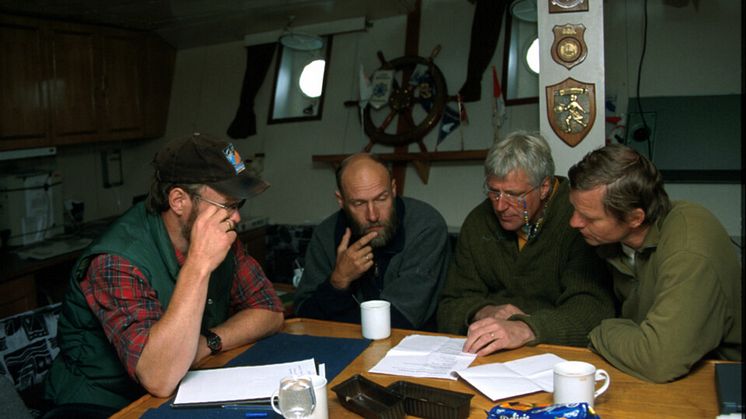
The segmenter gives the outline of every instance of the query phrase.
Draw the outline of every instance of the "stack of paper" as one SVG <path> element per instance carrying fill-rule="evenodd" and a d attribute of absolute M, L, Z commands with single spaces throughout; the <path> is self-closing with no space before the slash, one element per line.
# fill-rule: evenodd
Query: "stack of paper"
<path fill-rule="evenodd" d="M 301 361 L 258 366 L 232 367 L 189 371 L 180 384 L 173 405 L 175 407 L 182 407 L 256 401 L 262 401 L 268 403 L 271 396 L 279 388 L 279 384 L 283 377 L 292 376 L 316 375 L 314 358 Z"/>
<path fill-rule="evenodd" d="M 460 338 L 451 338 L 439 336 L 411 335 L 406 337 L 395 347 L 389 350 L 384 358 L 368 372 L 376 373 L 415 377 L 442 378 L 456 380 L 457 378 L 454 372 L 467 368 L 475 360 L 476 354 L 465 353 L 461 351 L 466 339 Z"/>
<path fill-rule="evenodd" d="M 457 372 L 460 376 L 493 401 L 524 394 L 540 391 L 553 392 L 553 369 L 554 365 L 565 360 L 553 354 L 542 354 L 502 363 L 485 364 Z"/>

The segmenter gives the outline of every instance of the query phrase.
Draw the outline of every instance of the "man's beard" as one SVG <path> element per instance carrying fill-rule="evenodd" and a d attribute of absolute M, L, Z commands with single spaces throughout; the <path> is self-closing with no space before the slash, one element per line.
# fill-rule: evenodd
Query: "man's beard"
<path fill-rule="evenodd" d="M 193 206 L 188 218 L 185 223 L 181 228 L 181 234 L 184 239 L 188 244 L 190 241 L 191 232 L 194 224 L 199 213 L 197 205 Z"/>
<path fill-rule="evenodd" d="M 347 217 L 351 222 L 352 231 L 354 236 L 359 238 L 367 234 L 370 227 L 383 227 L 383 229 L 379 230 L 377 236 L 370 241 L 370 246 L 374 248 L 380 248 L 386 246 L 397 233 L 398 221 L 396 210 L 392 207 L 391 214 L 386 221 L 380 221 L 372 223 L 359 224 L 351 214 L 347 213 Z"/>

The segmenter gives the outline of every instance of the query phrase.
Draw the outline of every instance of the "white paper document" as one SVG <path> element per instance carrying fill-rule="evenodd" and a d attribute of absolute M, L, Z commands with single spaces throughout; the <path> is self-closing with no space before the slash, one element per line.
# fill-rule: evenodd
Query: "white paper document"
<path fill-rule="evenodd" d="M 415 377 L 441 378 L 457 380 L 456 371 L 468 368 L 475 358 L 476 354 L 465 353 L 461 351 L 466 339 L 460 338 L 451 338 L 439 336 L 411 335 L 406 337 L 395 347 L 389 350 L 384 358 L 368 372 L 376 373 Z"/>
<path fill-rule="evenodd" d="M 541 354 L 503 363 L 495 363 L 482 365 L 458 371 L 458 375 L 468 382 L 493 401 L 519 395 L 542 391 L 553 392 L 553 369 L 554 365 L 565 360 L 553 354 Z"/>
<path fill-rule="evenodd" d="M 274 392 L 278 390 L 281 379 L 288 376 L 315 375 L 316 371 L 314 359 L 307 360 L 259 366 L 234 367 L 200 370 L 189 371 L 179 385 L 174 403 L 174 407 L 201 404 L 216 404 L 266 399 L 267 403 Z"/>

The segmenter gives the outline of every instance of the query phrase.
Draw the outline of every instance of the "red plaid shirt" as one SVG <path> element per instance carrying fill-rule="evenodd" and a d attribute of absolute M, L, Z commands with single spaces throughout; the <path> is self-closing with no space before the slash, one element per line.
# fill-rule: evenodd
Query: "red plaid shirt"
<path fill-rule="evenodd" d="M 133 266 L 128 259 L 109 254 L 101 254 L 93 258 L 86 275 L 80 285 L 89 307 L 98 318 L 108 339 L 114 346 L 129 375 L 135 379 L 135 368 L 144 347 L 148 339 L 151 327 L 159 320 L 163 313 L 163 308 L 148 280 L 137 267 Z M 237 267 L 230 293 L 230 315 L 249 307 L 279 312 L 283 311 L 283 306 L 270 282 L 255 259 L 248 255 L 240 241 L 236 240 L 233 246 Z M 177 250 L 176 257 L 180 267 L 185 262 L 185 255 Z"/>

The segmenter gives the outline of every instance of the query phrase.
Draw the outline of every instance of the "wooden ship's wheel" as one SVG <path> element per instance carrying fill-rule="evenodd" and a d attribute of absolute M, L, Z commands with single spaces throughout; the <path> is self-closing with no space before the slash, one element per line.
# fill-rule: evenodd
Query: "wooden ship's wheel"
<path fill-rule="evenodd" d="M 427 150 L 421 140 L 440 122 L 448 97 L 445 79 L 433 60 L 439 51 L 437 46 L 429 58 L 417 56 L 403 56 L 390 61 L 385 60 L 382 53 L 377 54 L 382 64 L 380 69 L 393 71 L 391 90 L 388 100 L 382 107 L 376 108 L 368 102 L 363 111 L 364 130 L 370 141 L 365 149 L 369 152 L 373 144 L 380 144 L 390 146 L 402 146 L 417 142 L 423 152 Z"/>

